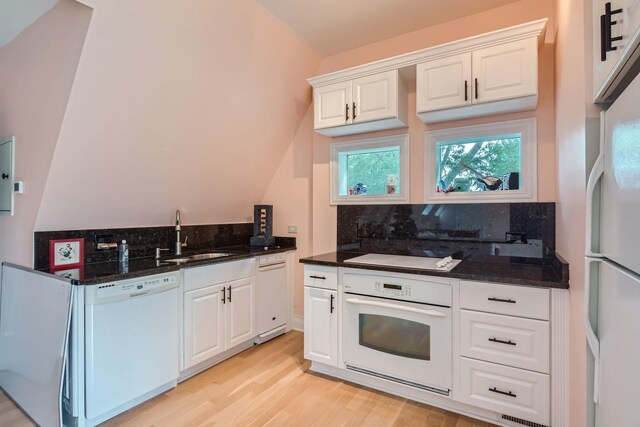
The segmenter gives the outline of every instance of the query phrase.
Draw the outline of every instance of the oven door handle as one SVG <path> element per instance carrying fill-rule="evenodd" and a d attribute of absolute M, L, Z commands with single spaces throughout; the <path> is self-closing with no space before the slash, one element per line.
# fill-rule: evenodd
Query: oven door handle
<path fill-rule="evenodd" d="M 373 301 L 364 300 L 356 298 L 349 298 L 345 300 L 348 303 L 353 304 L 370 306 L 393 309 L 403 311 L 425 315 L 435 317 L 447 317 L 447 314 L 434 310 L 424 310 L 416 308 L 387 303 L 383 302 Z"/>

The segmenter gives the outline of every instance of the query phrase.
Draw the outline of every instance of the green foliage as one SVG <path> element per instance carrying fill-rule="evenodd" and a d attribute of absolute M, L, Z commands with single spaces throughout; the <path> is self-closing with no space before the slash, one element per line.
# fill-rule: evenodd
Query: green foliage
<path fill-rule="evenodd" d="M 438 181 L 443 180 L 446 186 L 453 185 L 461 185 L 469 191 L 484 191 L 486 187 L 477 180 L 478 175 L 462 165 L 462 161 L 477 171 L 483 176 L 493 176 L 501 178 L 506 174 L 512 172 L 521 172 L 520 162 L 521 156 L 521 138 L 508 138 L 456 144 L 443 145 L 439 147 L 440 153 L 440 168 Z"/>
<path fill-rule="evenodd" d="M 396 175 L 396 192 L 400 192 L 400 149 L 391 149 L 393 150 L 367 153 L 349 154 L 347 162 L 348 174 L 348 188 L 352 190 L 357 183 L 364 183 L 367 187 L 367 195 L 374 195 L 387 194 L 387 175 Z"/>

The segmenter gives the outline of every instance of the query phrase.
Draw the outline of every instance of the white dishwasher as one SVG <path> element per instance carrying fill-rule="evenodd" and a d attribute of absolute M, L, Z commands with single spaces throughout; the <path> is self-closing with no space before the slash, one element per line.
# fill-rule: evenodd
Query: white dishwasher
<path fill-rule="evenodd" d="M 257 328 L 258 335 L 253 342 L 258 344 L 262 343 L 286 332 L 288 316 L 288 298 L 286 280 L 286 253 L 277 253 L 275 254 L 265 255 L 258 257 L 258 270 L 256 278 L 257 296 Z"/>
<path fill-rule="evenodd" d="M 179 281 L 176 273 L 171 273 L 97 285 L 87 286 L 85 293 L 85 416 L 88 425 L 101 422 L 163 391 L 175 386 L 179 373 Z"/>

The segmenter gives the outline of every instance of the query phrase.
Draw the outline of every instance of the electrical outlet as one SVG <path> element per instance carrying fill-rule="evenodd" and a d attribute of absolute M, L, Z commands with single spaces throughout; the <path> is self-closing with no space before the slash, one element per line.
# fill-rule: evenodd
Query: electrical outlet
<path fill-rule="evenodd" d="M 288 233 L 297 233 L 297 226 L 288 226 Z"/>

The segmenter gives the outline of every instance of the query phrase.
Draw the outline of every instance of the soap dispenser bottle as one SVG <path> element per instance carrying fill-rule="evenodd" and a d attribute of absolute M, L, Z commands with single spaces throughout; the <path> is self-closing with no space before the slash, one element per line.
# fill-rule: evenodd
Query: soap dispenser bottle
<path fill-rule="evenodd" d="M 122 263 L 128 263 L 129 259 L 129 248 L 127 243 L 126 240 L 122 240 L 122 242 L 120 246 L 119 247 L 119 262 Z"/>

